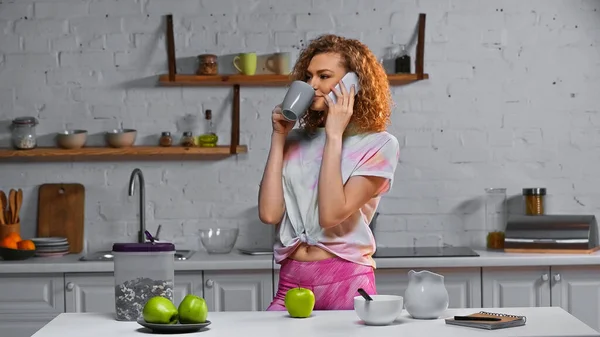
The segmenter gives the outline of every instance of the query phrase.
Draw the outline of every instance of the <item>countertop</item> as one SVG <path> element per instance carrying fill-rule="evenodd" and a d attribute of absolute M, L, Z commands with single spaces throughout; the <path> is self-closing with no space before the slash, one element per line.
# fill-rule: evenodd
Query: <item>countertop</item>
<path fill-rule="evenodd" d="M 475 250 L 480 256 L 474 257 L 392 258 L 376 258 L 377 269 L 404 268 L 422 268 L 491 267 L 539 266 L 584 265 L 600 265 L 600 252 L 589 254 L 526 254 L 506 253 L 499 251 Z M 52 273 L 61 272 L 65 273 L 74 272 L 113 272 L 113 262 L 79 261 L 80 255 L 68 255 L 61 257 L 36 257 L 23 261 L 0 261 L 0 273 Z M 188 261 L 175 261 L 175 271 L 241 270 L 279 269 L 279 265 L 274 263 L 272 255 L 258 255 L 254 256 L 242 254 L 235 251 L 229 254 L 217 255 L 210 255 L 202 251 L 197 251 Z"/>
<path fill-rule="evenodd" d="M 285 335 L 292 337 L 319 336 L 329 337 L 338 336 L 365 336 L 371 333 L 384 337 L 436 336 L 441 337 L 474 337 L 478 336 L 551 337 L 567 336 L 571 337 L 600 336 L 600 334 L 559 307 L 541 307 L 537 308 L 511 308 L 493 309 L 487 308 L 449 309 L 441 320 L 412 320 L 405 311 L 392 325 L 376 327 L 363 325 L 354 311 L 315 311 L 309 319 L 292 319 L 284 312 L 210 312 L 208 318 L 212 322 L 207 329 L 198 334 L 206 337 L 230 337 L 239 336 L 242 330 L 245 336 L 254 337 L 273 337 Z M 115 320 L 112 314 L 82 313 L 62 313 L 31 337 L 69 337 L 140 336 L 140 332 L 145 333 L 150 331 L 135 322 L 120 322 Z M 446 325 L 443 318 L 455 315 L 467 315 L 481 310 L 527 316 L 527 320 L 525 326 L 494 330 L 487 330 Z"/>

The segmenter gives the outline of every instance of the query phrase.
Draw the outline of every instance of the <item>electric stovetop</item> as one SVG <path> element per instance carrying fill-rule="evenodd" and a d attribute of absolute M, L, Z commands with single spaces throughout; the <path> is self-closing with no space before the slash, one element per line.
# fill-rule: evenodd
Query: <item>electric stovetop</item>
<path fill-rule="evenodd" d="M 475 257 L 480 256 L 475 251 L 468 247 L 452 246 L 444 246 L 440 247 L 434 246 L 436 247 L 378 247 L 373 257 L 376 258 L 396 258 L 427 257 Z"/>

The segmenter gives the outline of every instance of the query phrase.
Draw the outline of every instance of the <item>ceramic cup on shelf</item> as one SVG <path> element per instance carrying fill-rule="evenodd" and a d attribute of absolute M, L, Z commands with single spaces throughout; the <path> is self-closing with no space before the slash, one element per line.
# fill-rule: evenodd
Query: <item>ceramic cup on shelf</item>
<path fill-rule="evenodd" d="M 253 52 L 249 53 L 241 53 L 233 58 L 233 63 L 234 67 L 243 75 L 254 75 L 256 71 L 257 65 L 257 54 Z"/>
<path fill-rule="evenodd" d="M 279 52 L 270 56 L 266 61 L 265 65 L 268 70 L 276 74 L 282 75 L 286 75 L 290 73 L 290 52 Z"/>

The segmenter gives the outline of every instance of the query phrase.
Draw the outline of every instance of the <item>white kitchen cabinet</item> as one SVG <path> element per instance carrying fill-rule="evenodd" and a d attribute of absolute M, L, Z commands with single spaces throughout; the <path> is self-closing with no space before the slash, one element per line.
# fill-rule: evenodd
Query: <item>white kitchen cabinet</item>
<path fill-rule="evenodd" d="M 550 288 L 549 284 L 550 276 L 550 268 L 545 266 L 537 267 L 498 267 L 482 268 L 482 279 L 483 307 L 539 307 L 550 306 Z"/>
<path fill-rule="evenodd" d="M 600 266 L 552 266 L 550 278 L 551 292 L 551 302 L 552 306 L 560 306 L 574 316 L 594 329 L 600 332 Z"/>
<path fill-rule="evenodd" d="M 62 273 L 58 274 L 0 274 L 0 335 L 15 337 L 29 337 L 58 315 L 63 312 L 65 307 L 63 287 L 64 277 Z"/>
<path fill-rule="evenodd" d="M 449 295 L 449 308 L 460 308 L 481 307 L 482 300 L 481 295 L 481 281 L 480 268 L 428 268 L 427 270 L 444 276 L 444 283 Z M 404 296 L 404 294 L 409 282 L 408 273 L 411 269 L 376 269 L 375 274 L 376 285 L 378 294 L 387 294 Z M 413 269 L 417 271 L 421 269 Z"/>
<path fill-rule="evenodd" d="M 65 276 L 65 292 L 66 312 L 90 312 L 115 313 L 115 300 L 114 291 L 115 287 L 113 273 L 67 273 Z"/>
<path fill-rule="evenodd" d="M 483 296 L 483 307 L 501 308 L 506 307 L 526 307 L 559 306 L 596 330 L 600 331 L 600 266 L 546 266 L 539 267 L 516 267 L 482 268 Z"/>
<path fill-rule="evenodd" d="M 266 310 L 273 298 L 273 269 L 264 270 L 228 271 L 224 270 L 216 271 L 204 271 L 204 297 L 208 305 L 209 311 L 261 311 Z"/>
<path fill-rule="evenodd" d="M 115 313 L 114 273 L 69 273 L 65 275 L 65 290 L 66 312 L 98 312 Z M 175 272 L 174 302 L 178 306 L 184 296 L 191 293 L 201 296 L 203 295 L 202 282 L 202 272 Z"/>
<path fill-rule="evenodd" d="M 175 273 L 174 300 L 175 305 L 178 306 L 187 294 L 194 294 L 202 297 L 204 296 L 203 281 L 203 276 L 201 271 L 193 271 L 187 272 L 184 271 Z"/>

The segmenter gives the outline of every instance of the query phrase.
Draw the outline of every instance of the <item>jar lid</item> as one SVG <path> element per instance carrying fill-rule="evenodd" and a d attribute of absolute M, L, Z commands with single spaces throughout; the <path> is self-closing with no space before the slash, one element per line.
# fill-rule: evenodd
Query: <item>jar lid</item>
<path fill-rule="evenodd" d="M 175 247 L 174 244 L 165 242 L 156 242 L 154 243 L 149 242 L 145 243 L 117 243 L 113 244 L 112 250 L 115 252 L 162 252 L 175 251 Z"/>
<path fill-rule="evenodd" d="M 171 133 L 167 131 L 163 132 L 162 131 L 162 136 L 168 136 L 166 137 L 171 136 Z"/>
<path fill-rule="evenodd" d="M 186 131 L 187 132 L 183 132 L 183 136 L 186 137 L 190 137 L 192 136 L 192 132 Z"/>
<path fill-rule="evenodd" d="M 12 123 L 18 125 L 33 125 L 37 124 L 37 120 L 35 117 L 31 117 L 27 116 L 25 117 L 18 117 L 14 119 L 13 119 Z"/>
<path fill-rule="evenodd" d="M 546 188 L 524 188 L 522 193 L 524 194 L 522 195 L 531 195 L 529 196 L 536 195 L 546 195 Z"/>
<path fill-rule="evenodd" d="M 213 54 L 200 54 L 202 55 L 198 55 L 198 59 L 203 60 L 216 61 L 217 59 L 217 55 Z"/>

